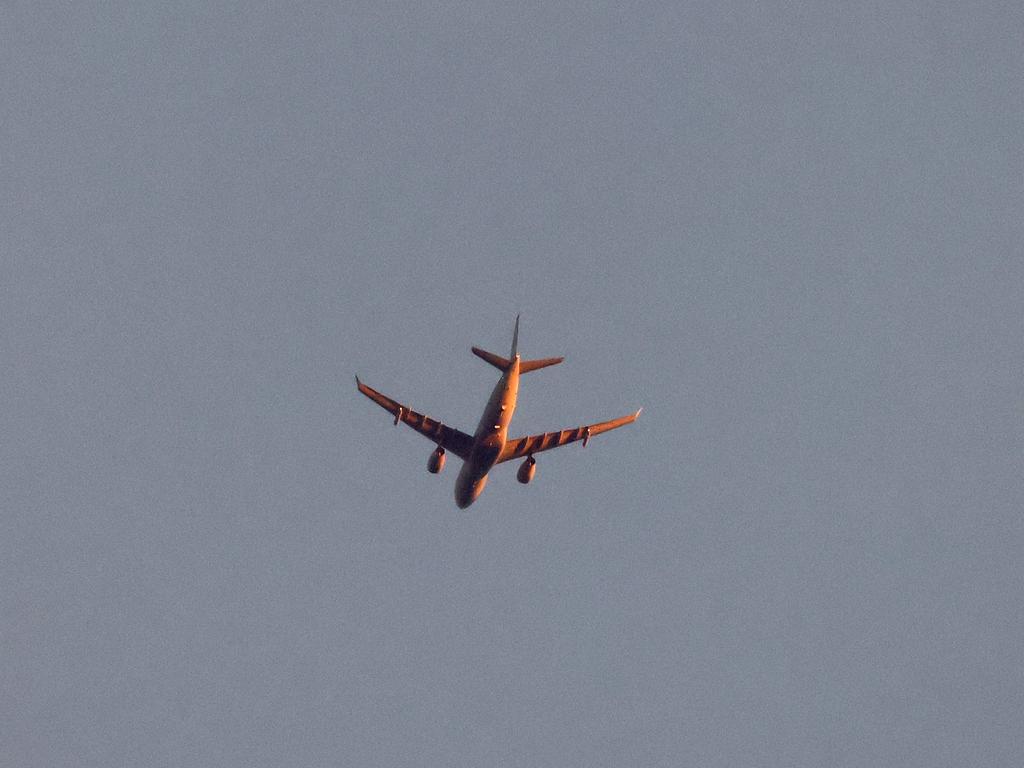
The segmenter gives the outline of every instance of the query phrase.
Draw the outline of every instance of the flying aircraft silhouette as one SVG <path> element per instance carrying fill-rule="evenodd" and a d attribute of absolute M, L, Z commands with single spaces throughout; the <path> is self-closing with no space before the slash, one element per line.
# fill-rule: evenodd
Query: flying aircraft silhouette
<path fill-rule="evenodd" d="M 508 359 L 473 346 L 472 352 L 501 371 L 502 375 L 493 390 L 474 434 L 470 435 L 419 413 L 367 386 L 356 376 L 358 390 L 393 415 L 395 425 L 403 422 L 435 443 L 436 447 L 428 459 L 428 471 L 437 475 L 444 468 L 446 451 L 452 452 L 464 462 L 455 484 L 455 498 L 457 506 L 464 509 L 473 503 L 483 491 L 490 471 L 496 464 L 525 457 L 517 473 L 518 482 L 525 484 L 530 483 L 536 473 L 536 460 L 534 454 L 581 440 L 584 447 L 592 437 L 635 421 L 642 409 L 623 417 L 575 428 L 511 439 L 507 437 L 509 424 L 516 406 L 520 374 L 560 363 L 564 357 L 522 360 L 517 352 L 519 319 L 517 315 L 510 354 Z"/>

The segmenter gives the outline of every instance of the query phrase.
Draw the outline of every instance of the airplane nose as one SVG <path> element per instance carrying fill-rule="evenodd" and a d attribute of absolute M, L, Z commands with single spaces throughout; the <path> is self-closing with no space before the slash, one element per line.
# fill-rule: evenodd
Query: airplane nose
<path fill-rule="evenodd" d="M 461 509 L 465 509 L 472 504 L 475 498 L 472 492 L 472 486 L 468 484 L 458 483 L 457 482 L 454 495 L 457 507 Z"/>
<path fill-rule="evenodd" d="M 472 482 L 458 482 L 455 491 L 455 500 L 457 505 L 460 509 L 464 509 L 470 506 L 481 494 L 487 481 L 487 475 Z"/>

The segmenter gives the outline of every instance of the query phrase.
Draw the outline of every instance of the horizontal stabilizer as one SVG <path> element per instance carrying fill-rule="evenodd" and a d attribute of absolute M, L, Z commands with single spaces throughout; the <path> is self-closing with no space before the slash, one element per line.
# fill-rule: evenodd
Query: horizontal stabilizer
<path fill-rule="evenodd" d="M 504 372 L 511 366 L 511 361 L 508 359 L 476 347 L 471 348 L 473 353 L 493 366 Z M 521 361 L 519 372 L 524 373 L 550 366 L 555 365 L 563 361 L 565 357 L 554 357 L 549 358 Z"/>
<path fill-rule="evenodd" d="M 502 371 L 507 370 L 511 364 L 510 360 L 495 354 L 473 346 L 471 349 L 473 353 L 493 366 Z"/>
<path fill-rule="evenodd" d="M 565 357 L 554 357 L 552 358 L 548 358 L 523 361 L 520 364 L 520 373 L 524 373 L 557 364 L 563 361 Z"/>

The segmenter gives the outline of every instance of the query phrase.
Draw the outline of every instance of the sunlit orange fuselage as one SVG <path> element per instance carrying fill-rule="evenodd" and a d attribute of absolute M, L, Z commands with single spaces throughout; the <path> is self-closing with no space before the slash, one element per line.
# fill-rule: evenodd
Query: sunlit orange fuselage
<path fill-rule="evenodd" d="M 513 356 L 512 363 L 502 375 L 491 394 L 474 435 L 474 445 L 468 458 L 464 462 L 455 484 L 455 500 L 459 508 L 466 508 L 478 498 L 486 485 L 488 473 L 497 460 L 508 436 L 508 429 L 516 404 L 520 371 L 520 355 Z"/>

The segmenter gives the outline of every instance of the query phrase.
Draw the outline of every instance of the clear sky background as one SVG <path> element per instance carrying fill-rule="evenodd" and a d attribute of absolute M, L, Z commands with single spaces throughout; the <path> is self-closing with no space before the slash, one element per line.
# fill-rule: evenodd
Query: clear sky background
<path fill-rule="evenodd" d="M 1024 214 L 1024 11 L 1018 2 L 369 3 L 13 2 L 0 4 L 0 763 L 4 765 L 431 766 L 1018 766 L 1024 763 Z M 521 487 L 504 465 L 468 512 L 455 509 L 456 461 L 438 478 L 424 469 L 432 445 L 357 394 L 352 376 L 464 430 L 472 430 L 498 373 L 469 354 L 471 344 L 505 353 L 518 312 L 525 356 L 567 355 L 563 365 L 524 377 L 513 434 L 571 427 L 646 407 L 636 425 L 540 456 L 535 483 Z"/>

